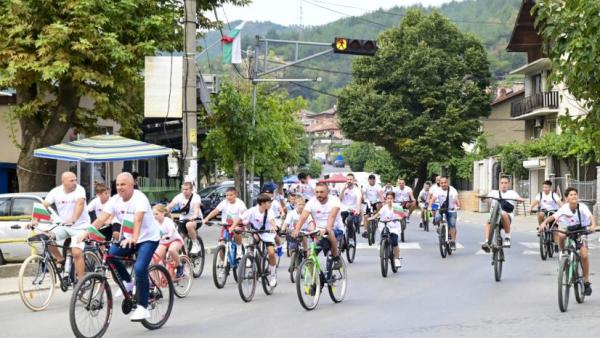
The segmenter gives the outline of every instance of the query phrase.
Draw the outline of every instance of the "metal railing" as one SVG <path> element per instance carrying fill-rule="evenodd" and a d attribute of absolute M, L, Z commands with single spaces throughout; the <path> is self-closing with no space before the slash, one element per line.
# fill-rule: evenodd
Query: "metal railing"
<path fill-rule="evenodd" d="M 514 185 L 514 189 L 519 195 L 520 196 L 525 199 L 529 199 L 530 195 L 530 184 L 529 180 L 517 180 Z"/>
<path fill-rule="evenodd" d="M 518 117 L 532 112 L 533 110 L 541 108 L 558 109 L 559 105 L 559 96 L 557 91 L 552 91 L 548 92 L 543 92 L 532 95 L 513 102 L 511 104 L 511 117 Z"/>
<path fill-rule="evenodd" d="M 139 190 L 146 192 L 165 192 L 176 191 L 180 190 L 181 182 L 179 179 L 167 178 L 158 178 L 151 181 L 148 177 L 139 177 L 138 182 Z"/>

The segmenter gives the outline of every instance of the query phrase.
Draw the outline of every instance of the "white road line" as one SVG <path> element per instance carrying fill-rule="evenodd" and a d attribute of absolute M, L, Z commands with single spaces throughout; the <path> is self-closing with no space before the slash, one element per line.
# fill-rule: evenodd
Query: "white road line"
<path fill-rule="evenodd" d="M 420 250 L 421 248 L 420 244 L 417 242 L 408 242 L 404 243 L 399 243 L 399 248 L 402 250 Z M 368 243 L 361 243 L 363 242 L 359 243 L 358 242 L 357 249 L 368 249 L 379 250 L 379 245 L 377 244 L 378 245 L 369 246 Z"/>
<path fill-rule="evenodd" d="M 487 252 L 487 253 L 481 249 L 474 254 L 476 255 L 491 255 L 491 252 Z"/>
<path fill-rule="evenodd" d="M 539 242 L 521 242 L 519 243 L 529 249 L 539 249 Z"/>
<path fill-rule="evenodd" d="M 464 246 L 460 243 L 457 242 L 456 244 L 456 248 L 459 249 L 464 249 Z"/>
<path fill-rule="evenodd" d="M 538 255 L 540 254 L 539 251 L 529 250 L 527 250 L 522 253 L 524 255 Z"/>

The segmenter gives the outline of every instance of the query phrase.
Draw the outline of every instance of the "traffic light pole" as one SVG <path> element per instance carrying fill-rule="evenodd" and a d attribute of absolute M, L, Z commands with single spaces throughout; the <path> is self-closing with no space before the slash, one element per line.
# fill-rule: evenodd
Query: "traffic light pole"
<path fill-rule="evenodd" d="M 183 99 L 183 109 L 182 148 L 182 152 L 184 156 L 184 171 L 183 180 L 193 182 L 195 187 L 197 187 L 197 125 L 196 62 L 195 58 L 196 50 L 196 30 L 197 26 L 196 7 L 196 0 L 185 0 L 184 7 L 184 54 L 183 91 L 184 95 Z"/>

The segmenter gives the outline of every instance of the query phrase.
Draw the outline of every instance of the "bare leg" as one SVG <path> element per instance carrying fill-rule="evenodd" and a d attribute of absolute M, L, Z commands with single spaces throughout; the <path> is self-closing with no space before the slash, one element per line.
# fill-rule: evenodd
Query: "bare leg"
<path fill-rule="evenodd" d="M 580 250 L 581 262 L 582 264 L 584 281 L 589 283 L 589 258 L 588 249 L 586 246 L 582 246 Z"/>
<path fill-rule="evenodd" d="M 170 255 L 174 262 L 176 267 L 177 267 L 181 264 L 180 260 L 179 253 L 182 247 L 182 243 L 179 241 L 175 241 L 170 244 L 168 250 Z"/>
<path fill-rule="evenodd" d="M 328 239 L 331 245 L 332 252 L 332 256 L 334 257 L 338 257 L 339 255 L 338 244 L 333 230 L 329 230 L 327 231 L 328 237 Z"/>
<path fill-rule="evenodd" d="M 71 250 L 72 252 L 75 269 L 76 275 L 78 279 L 82 278 L 85 274 L 85 266 L 84 262 L 83 251 L 79 248 L 72 247 Z"/>

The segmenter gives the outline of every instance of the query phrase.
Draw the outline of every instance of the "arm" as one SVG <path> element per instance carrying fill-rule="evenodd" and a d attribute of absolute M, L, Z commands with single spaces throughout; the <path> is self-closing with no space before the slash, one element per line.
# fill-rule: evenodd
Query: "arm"
<path fill-rule="evenodd" d="M 529 209 L 530 212 L 533 212 L 533 209 L 537 206 L 539 205 L 539 200 L 535 199 L 534 199 Z"/>
<path fill-rule="evenodd" d="M 192 220 L 199 218 L 203 217 L 202 216 L 201 212 L 200 203 L 198 202 L 199 203 L 194 203 L 192 206 Z"/>
<path fill-rule="evenodd" d="M 357 193 L 359 195 L 357 199 L 356 206 L 356 213 L 359 214 L 360 214 L 362 209 L 361 206 L 362 198 L 362 194 L 359 189 Z"/>
<path fill-rule="evenodd" d="M 310 212 L 305 209 L 300 216 L 298 221 L 294 227 L 292 237 L 296 237 L 300 230 L 302 226 L 306 220 L 309 216 Z"/>
<path fill-rule="evenodd" d="M 139 238 L 143 220 L 145 212 L 141 211 L 135 213 L 134 218 L 134 225 L 133 234 L 131 240 L 134 244 L 136 243 Z"/>
<path fill-rule="evenodd" d="M 417 200 L 415 199 L 413 191 L 410 191 L 409 193 L 410 201 L 412 202 Z"/>
<path fill-rule="evenodd" d="M 222 211 L 218 209 L 218 207 L 214 209 L 203 219 L 202 223 L 205 224 L 210 220 L 218 215 L 219 211 L 220 212 Z"/>
<path fill-rule="evenodd" d="M 340 212 L 340 208 L 338 207 L 333 207 L 330 211 L 327 223 L 327 231 L 333 233 L 333 225 L 334 225 L 337 214 Z"/>
<path fill-rule="evenodd" d="M 97 229 L 101 228 L 104 224 L 108 224 L 106 223 L 112 218 L 112 214 L 106 211 L 102 211 L 100 215 L 91 225 Z"/>
<path fill-rule="evenodd" d="M 84 210 L 85 198 L 79 198 L 76 203 L 75 209 L 71 219 L 66 223 L 74 224 L 79 218 Z"/>
<path fill-rule="evenodd" d="M 171 201 L 166 207 L 169 213 L 170 212 L 171 212 L 176 203 L 175 199 Z"/>

